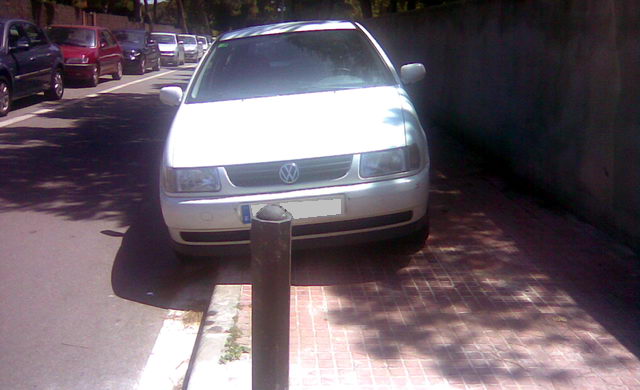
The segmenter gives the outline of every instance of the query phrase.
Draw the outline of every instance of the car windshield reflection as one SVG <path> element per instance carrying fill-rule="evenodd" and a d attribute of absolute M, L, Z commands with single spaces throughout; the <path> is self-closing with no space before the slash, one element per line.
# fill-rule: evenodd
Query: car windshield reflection
<path fill-rule="evenodd" d="M 327 30 L 262 36 L 236 39 L 220 42 L 197 76 L 194 85 L 187 98 L 187 103 L 205 102 L 252 98 L 277 95 L 317 92 L 391 85 L 395 82 L 393 76 L 361 32 L 354 30 Z"/>

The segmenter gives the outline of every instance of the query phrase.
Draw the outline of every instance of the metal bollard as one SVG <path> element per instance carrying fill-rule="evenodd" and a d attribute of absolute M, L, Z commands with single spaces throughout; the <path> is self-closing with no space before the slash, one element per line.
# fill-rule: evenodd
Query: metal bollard
<path fill-rule="evenodd" d="M 290 309 L 291 259 L 291 233 L 292 215 L 279 205 L 266 205 L 252 218 L 251 231 L 252 318 L 252 390 L 286 390 L 289 386 L 289 331 Z"/>

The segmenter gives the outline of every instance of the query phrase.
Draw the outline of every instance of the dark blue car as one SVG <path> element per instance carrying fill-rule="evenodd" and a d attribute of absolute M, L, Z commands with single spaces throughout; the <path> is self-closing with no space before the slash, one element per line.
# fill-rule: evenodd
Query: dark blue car
<path fill-rule="evenodd" d="M 132 71 L 137 74 L 144 74 L 147 69 L 156 71 L 160 69 L 160 53 L 157 42 L 151 37 L 150 33 L 143 30 L 114 30 L 113 32 L 123 51 L 124 68 L 128 71 Z"/>
<path fill-rule="evenodd" d="M 17 19 L 0 19 L 0 116 L 5 116 L 10 110 L 12 101 L 24 97 L 44 91 L 47 98 L 54 100 L 61 99 L 64 91 L 63 76 L 63 57 L 60 48 L 51 42 L 41 29 L 31 22 Z"/>

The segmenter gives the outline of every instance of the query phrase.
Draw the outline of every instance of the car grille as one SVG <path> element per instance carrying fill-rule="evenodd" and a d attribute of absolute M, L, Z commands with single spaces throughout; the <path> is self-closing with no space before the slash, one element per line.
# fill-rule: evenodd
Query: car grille
<path fill-rule="evenodd" d="M 279 171 L 283 164 L 293 162 L 298 166 L 300 175 L 295 184 L 331 180 L 340 178 L 347 174 L 351 166 L 353 157 L 351 154 L 344 156 L 339 156 L 316 158 L 288 161 L 275 162 L 251 164 L 229 166 L 225 167 L 228 176 L 232 184 L 239 187 L 254 187 L 276 185 L 286 185 L 280 178 Z"/>

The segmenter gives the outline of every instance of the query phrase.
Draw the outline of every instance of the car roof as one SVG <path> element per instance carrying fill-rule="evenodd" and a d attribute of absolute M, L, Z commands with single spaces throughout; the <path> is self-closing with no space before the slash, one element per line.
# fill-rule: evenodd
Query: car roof
<path fill-rule="evenodd" d="M 151 32 L 151 34 L 156 34 L 173 35 L 178 35 L 177 33 L 167 32 L 161 32 L 153 31 L 155 32 Z"/>
<path fill-rule="evenodd" d="M 57 24 L 48 26 L 49 27 L 70 28 L 75 28 L 91 30 L 97 31 L 100 30 L 108 30 L 108 28 L 99 26 L 95 26 L 77 25 L 70 25 Z"/>
<path fill-rule="evenodd" d="M 250 27 L 229 32 L 222 35 L 218 40 L 223 41 L 234 39 L 258 36 L 271 35 L 293 32 L 313 31 L 332 30 L 353 30 L 358 28 L 353 22 L 347 21 L 325 20 L 318 21 L 288 22 Z"/>
<path fill-rule="evenodd" d="M 114 29 L 113 32 L 129 32 L 142 33 L 146 33 L 146 30 L 140 29 Z"/>
<path fill-rule="evenodd" d="M 18 18 L 8 18 L 4 17 L 6 18 L 0 18 L 0 23 L 17 22 L 27 22 L 33 24 L 35 23 L 22 19 Z"/>

